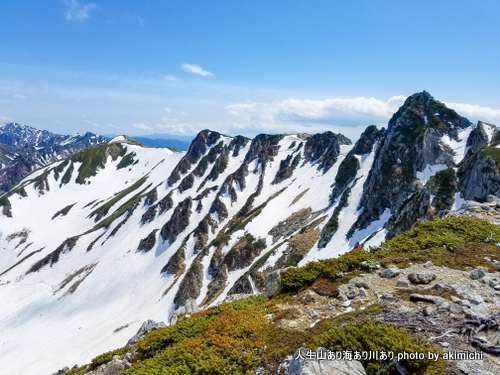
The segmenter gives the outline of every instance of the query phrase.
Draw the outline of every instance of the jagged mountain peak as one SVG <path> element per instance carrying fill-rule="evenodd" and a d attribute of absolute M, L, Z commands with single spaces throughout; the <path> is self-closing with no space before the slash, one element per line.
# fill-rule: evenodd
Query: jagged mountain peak
<path fill-rule="evenodd" d="M 426 93 L 420 93 L 399 110 L 390 129 L 368 126 L 354 145 L 344 135 L 327 132 L 319 134 L 262 134 L 251 139 L 240 136 L 231 137 L 206 129 L 198 134 L 187 151 L 176 152 L 163 148 L 144 147 L 124 137 L 79 151 L 40 169 L 25 178 L 12 190 L 0 197 L 0 284 L 11 296 L 13 288 L 26 290 L 16 316 L 0 320 L 0 339 L 8 353 L 18 354 L 35 348 L 52 361 L 51 366 L 88 362 L 92 357 L 80 347 L 92 347 L 95 352 L 105 352 L 125 344 L 143 321 L 150 319 L 168 321 L 176 309 L 195 304 L 201 307 L 215 306 L 233 294 L 257 294 L 264 290 L 267 275 L 277 270 L 339 255 L 360 244 L 366 247 L 378 245 L 388 236 L 410 227 L 417 221 L 439 217 L 459 207 L 464 199 L 482 199 L 489 194 L 500 196 L 499 154 L 495 142 L 497 130 L 484 123 L 460 129 L 461 118 L 453 119 Z M 28 332 L 41 332 L 27 341 L 9 341 L 4 337 L 17 337 L 18 327 Z M 23 369 L 40 371 L 40 361 L 34 356 L 22 363 Z M 44 340 L 56 331 L 61 339 L 48 345 Z M 95 329 L 101 329 L 106 340 L 96 338 Z M 478 140 L 474 149 L 468 143 L 475 134 Z M 431 116 L 432 110 L 438 121 L 434 127 Z"/>
<path fill-rule="evenodd" d="M 405 132 L 412 132 L 416 138 L 429 128 L 434 129 L 442 135 L 448 133 L 455 137 L 457 132 L 472 125 L 470 121 L 460 115 L 452 109 L 448 108 L 445 104 L 436 100 L 428 92 L 424 91 L 419 93 L 414 94 L 407 98 L 405 102 L 393 116 L 389 122 L 388 127 L 388 132 L 400 131 L 402 127 L 409 128 Z"/>

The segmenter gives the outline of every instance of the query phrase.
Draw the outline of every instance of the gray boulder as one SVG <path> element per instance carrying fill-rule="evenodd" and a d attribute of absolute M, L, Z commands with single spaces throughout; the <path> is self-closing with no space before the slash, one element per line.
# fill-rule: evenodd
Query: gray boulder
<path fill-rule="evenodd" d="M 156 322 L 152 320 L 146 320 L 148 321 L 144 322 L 136 334 L 128 341 L 126 345 L 128 346 L 132 346 L 133 345 L 137 342 L 143 339 L 146 334 L 155 330 L 162 327 L 166 327 L 165 323 L 160 321 L 161 322 Z"/>
<path fill-rule="evenodd" d="M 243 294 L 232 294 L 227 296 L 224 300 L 224 302 L 230 303 L 231 302 L 242 299 L 252 297 L 250 296 L 254 296 L 254 294 L 245 294 L 241 293 Z"/>
<path fill-rule="evenodd" d="M 396 286 L 399 287 L 407 287 L 409 286 L 409 282 L 403 279 L 398 279 Z"/>
<path fill-rule="evenodd" d="M 200 310 L 195 300 L 191 299 L 186 299 L 182 306 L 178 307 L 173 314 L 170 320 L 170 325 L 172 325 L 176 324 L 181 316 L 188 314 L 196 313 L 200 311 Z"/>
<path fill-rule="evenodd" d="M 69 371 L 70 370 L 67 366 L 63 368 L 52 374 L 53 375 L 62 375 Z"/>
<path fill-rule="evenodd" d="M 126 359 L 122 359 L 118 356 L 114 356 L 112 360 L 107 363 L 102 365 L 97 369 L 88 373 L 87 375 L 117 375 L 129 369 L 131 365 Z"/>
<path fill-rule="evenodd" d="M 416 284 L 428 284 L 432 281 L 436 279 L 436 275 L 433 273 L 428 272 L 425 272 L 421 273 L 412 273 L 408 275 L 408 279 L 411 283 Z"/>
<path fill-rule="evenodd" d="M 469 312 L 473 315 L 477 315 L 483 317 L 489 317 L 490 313 L 490 312 L 487 306 L 484 302 L 483 302 L 473 306 L 469 309 Z"/>
<path fill-rule="evenodd" d="M 361 362 L 355 360 L 351 361 L 333 360 L 326 360 L 308 359 L 307 355 L 311 350 L 304 348 L 300 348 L 294 355 L 290 365 L 288 375 L 366 375 L 366 373 Z M 320 348 L 314 353 L 316 353 L 315 357 L 318 358 L 318 353 L 322 351 L 328 353 L 327 349 Z"/>
<path fill-rule="evenodd" d="M 281 285 L 281 279 L 280 270 L 276 270 L 267 275 L 266 280 L 265 291 L 264 293 L 266 298 L 268 298 L 278 291 Z"/>
<path fill-rule="evenodd" d="M 311 318 L 312 319 L 316 319 L 320 318 L 320 315 L 313 309 L 309 309 L 308 311 L 309 315 Z"/>
<path fill-rule="evenodd" d="M 471 279 L 476 280 L 483 278 L 485 276 L 485 272 L 479 269 L 473 269 L 475 270 L 471 271 L 470 276 Z"/>
<path fill-rule="evenodd" d="M 382 272 L 381 276 L 385 278 L 392 278 L 396 276 L 401 272 L 399 268 L 395 267 L 394 267 L 386 269 Z"/>
<path fill-rule="evenodd" d="M 484 303 L 484 299 L 473 290 L 469 285 L 463 284 L 458 284 L 453 286 L 453 288 L 455 292 L 463 297 L 473 304 L 476 305 L 480 305 L 478 304 Z"/>
<path fill-rule="evenodd" d="M 196 313 L 200 311 L 200 310 L 195 300 L 191 299 L 187 299 L 184 305 L 186 313 Z"/>

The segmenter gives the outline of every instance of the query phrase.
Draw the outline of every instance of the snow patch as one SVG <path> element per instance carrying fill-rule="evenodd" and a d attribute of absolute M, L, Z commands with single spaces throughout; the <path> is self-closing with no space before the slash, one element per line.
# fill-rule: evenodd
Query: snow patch
<path fill-rule="evenodd" d="M 447 165 L 443 164 L 439 164 L 431 165 L 427 164 L 423 171 L 419 172 L 417 172 L 417 179 L 421 181 L 423 185 L 426 185 L 430 178 L 436 174 L 438 172 L 448 168 Z"/>
<path fill-rule="evenodd" d="M 458 131 L 458 140 L 451 139 L 447 134 L 443 135 L 441 139 L 442 143 L 448 146 L 455 152 L 453 157 L 456 164 L 460 163 L 464 157 L 466 153 L 466 146 L 467 140 L 471 132 L 476 126 L 471 126 Z"/>

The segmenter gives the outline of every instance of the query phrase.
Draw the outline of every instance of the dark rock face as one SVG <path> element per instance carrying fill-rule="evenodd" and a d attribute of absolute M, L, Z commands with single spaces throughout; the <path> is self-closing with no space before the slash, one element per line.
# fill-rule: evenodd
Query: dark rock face
<path fill-rule="evenodd" d="M 341 134 L 336 134 L 328 131 L 321 134 L 316 134 L 309 138 L 306 143 L 304 149 L 304 162 L 318 163 L 318 169 L 323 171 L 325 174 L 335 163 L 340 153 L 340 145 L 349 145 L 351 144 L 350 140 Z"/>
<path fill-rule="evenodd" d="M 174 169 L 169 177 L 167 181 L 170 186 L 174 185 L 181 178 L 181 174 L 186 174 L 193 164 L 197 163 L 200 159 L 206 152 L 208 147 L 213 146 L 221 136 L 219 133 L 207 130 L 202 130 L 196 137 L 192 142 L 186 154 Z"/>
<path fill-rule="evenodd" d="M 146 196 L 146 198 L 144 203 L 149 206 L 154 204 L 158 198 L 157 188 L 153 188 Z"/>
<path fill-rule="evenodd" d="M 158 230 L 159 229 L 155 229 L 145 238 L 140 241 L 139 245 L 137 250 L 140 251 L 148 252 L 149 251 L 153 248 L 156 243 L 156 234 Z"/>
<path fill-rule="evenodd" d="M 189 219 L 191 214 L 192 200 L 190 196 L 183 201 L 178 204 L 173 213 L 169 221 L 162 227 L 161 232 L 161 236 L 164 241 L 169 240 L 170 244 L 176 241 L 178 235 L 189 225 Z"/>
<path fill-rule="evenodd" d="M 472 130 L 467 140 L 466 146 L 468 150 L 474 153 L 489 145 L 488 137 L 484 129 L 485 123 L 479 122 L 477 127 Z"/>
<path fill-rule="evenodd" d="M 191 188 L 193 188 L 192 187 L 194 183 L 194 178 L 193 174 L 189 174 L 183 179 L 178 188 L 180 193 L 182 193 L 187 190 Z"/>
<path fill-rule="evenodd" d="M 158 202 L 159 209 L 159 213 L 160 215 L 172 208 L 173 206 L 172 192 L 171 192 L 168 194 Z"/>
<path fill-rule="evenodd" d="M 500 178 L 498 170 L 498 166 L 494 159 L 488 155 L 489 146 L 475 153 L 470 150 L 458 171 L 460 186 L 460 192 L 465 200 L 475 200 L 479 202 L 485 202 L 489 194 L 500 197 Z"/>
<path fill-rule="evenodd" d="M 291 177 L 295 169 L 299 164 L 301 160 L 300 154 L 297 154 L 294 158 L 293 155 L 289 155 L 286 159 L 281 161 L 279 169 L 272 184 L 278 184 L 287 179 Z"/>
<path fill-rule="evenodd" d="M 166 265 L 162 268 L 161 272 L 164 273 L 164 272 L 178 276 L 185 272 L 185 249 L 181 246 L 174 254 L 169 260 Z"/>
<path fill-rule="evenodd" d="M 440 141 L 441 137 L 446 134 L 452 139 L 457 139 L 459 130 L 472 125 L 469 121 L 433 98 L 430 94 L 425 92 L 412 95 L 391 119 L 386 136 L 380 141 L 372 168 L 364 185 L 363 194 L 360 205 L 364 210 L 357 221 L 350 230 L 349 235 L 353 233 L 355 229 L 363 228 L 372 221 L 378 219 L 385 209 L 389 208 L 395 215 L 393 221 L 397 220 L 398 214 L 407 198 L 419 190 L 416 176 L 418 171 L 423 171 L 427 164 L 444 164 L 450 167 L 454 167 L 453 152 L 448 147 L 444 147 Z"/>
<path fill-rule="evenodd" d="M 330 197 L 330 203 L 333 203 L 352 182 L 353 182 L 360 167 L 359 159 L 355 156 L 361 156 L 372 152 L 374 145 L 382 138 L 386 135 L 386 131 L 383 127 L 380 131 L 373 125 L 371 125 L 363 132 L 351 151 L 347 155 L 340 165 Z"/>
<path fill-rule="evenodd" d="M 233 158 L 238 156 L 241 149 L 245 147 L 250 140 L 250 139 L 247 138 L 242 136 L 237 136 L 232 139 L 232 140 L 229 145 L 229 149 L 233 151 L 232 154 Z"/>
<path fill-rule="evenodd" d="M 143 224 L 153 221 L 156 215 L 157 211 L 157 205 L 152 205 L 154 206 L 149 207 L 147 211 L 142 215 L 141 222 Z"/>
<path fill-rule="evenodd" d="M 200 161 L 191 174 L 197 177 L 200 177 L 204 175 L 208 167 L 208 160 L 206 156 L 205 156 L 201 158 Z"/>
<path fill-rule="evenodd" d="M 226 206 L 222 202 L 218 196 L 214 199 L 214 200 L 210 208 L 209 212 L 213 214 L 213 213 L 217 213 L 219 221 L 221 221 L 225 220 L 228 216 L 228 212 Z"/>
<path fill-rule="evenodd" d="M 250 234 L 246 234 L 245 236 L 241 237 L 237 244 L 234 245 L 232 249 L 228 252 L 224 258 L 223 264 L 226 266 L 229 271 L 232 271 L 245 268 L 249 266 L 253 261 L 261 252 L 266 246 L 265 240 L 261 239 L 257 240 Z"/>
<path fill-rule="evenodd" d="M 37 272 L 43 267 L 47 265 L 53 266 L 53 264 L 57 263 L 61 254 L 65 251 L 66 247 L 69 251 L 73 249 L 77 242 L 80 236 L 75 236 L 67 239 L 55 250 L 39 261 L 33 265 L 27 273 Z"/>
<path fill-rule="evenodd" d="M 190 299 L 196 300 L 200 293 L 201 288 L 203 283 L 203 265 L 195 260 L 179 285 L 179 289 L 174 299 L 174 303 L 177 308 L 184 305 L 187 300 Z"/>

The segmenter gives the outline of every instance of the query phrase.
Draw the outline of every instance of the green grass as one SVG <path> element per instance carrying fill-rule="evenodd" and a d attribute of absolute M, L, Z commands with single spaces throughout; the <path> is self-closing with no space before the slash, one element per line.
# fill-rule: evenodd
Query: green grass
<path fill-rule="evenodd" d="M 117 170 L 128 167 L 136 162 L 133 158 L 137 155 L 136 154 L 135 152 L 130 152 L 132 153 L 127 154 L 121 159 L 116 168 L 117 168 Z"/>
<path fill-rule="evenodd" d="M 136 190 L 143 185 L 146 181 L 148 177 L 143 177 L 127 188 L 123 190 L 116 194 L 116 196 L 104 204 L 100 206 L 91 212 L 89 216 L 92 217 L 99 214 L 105 216 L 108 212 L 111 207 L 127 195 L 131 193 L 132 191 Z"/>
<path fill-rule="evenodd" d="M 280 363 L 302 346 L 315 349 L 321 346 L 333 351 L 341 350 L 360 351 L 426 352 L 441 353 L 440 349 L 415 336 L 411 336 L 406 330 L 379 322 L 379 318 L 387 312 L 382 305 L 372 305 L 363 310 L 356 311 L 320 321 L 314 327 L 301 330 L 286 328 L 276 323 L 293 317 L 293 309 L 278 307 L 288 303 L 299 303 L 299 298 L 292 295 L 306 288 L 332 290 L 360 273 L 371 271 L 370 265 L 379 262 L 385 265 L 400 258 L 407 262 L 416 259 L 420 262 L 430 260 L 435 264 L 453 267 L 468 264 L 475 266 L 484 265 L 484 257 L 493 253 L 500 259 L 500 247 L 495 244 L 500 241 L 500 227 L 487 222 L 463 218 L 447 218 L 418 224 L 415 228 L 389 240 L 381 245 L 388 249 L 375 252 L 366 251 L 359 247 L 337 258 L 308 263 L 305 267 L 287 269 L 282 278 L 282 289 L 268 301 L 261 295 L 229 303 L 224 303 L 215 308 L 202 311 L 174 325 L 151 332 L 141 341 L 137 343 L 137 355 L 132 366 L 124 375 L 189 374 L 227 374 L 248 375 L 254 373 L 257 368 L 265 368 L 266 373 L 276 373 Z M 447 370 L 444 360 L 432 361 L 425 360 L 403 360 L 402 363 L 411 374 L 430 375 L 444 374 Z M 392 374 L 395 370 L 391 361 L 362 359 L 362 363 L 369 374 Z M 276 247 L 256 261 L 252 269 L 262 265 Z M 113 357 L 108 352 L 92 361 L 98 364 Z"/>
<path fill-rule="evenodd" d="M 37 253 L 41 251 L 42 250 L 38 250 L 32 252 L 26 256 L 24 257 L 12 266 L 3 272 L 1 274 L 0 272 L 0 276 L 4 275 L 5 274 L 14 268 L 19 265 L 32 256 Z"/>
<path fill-rule="evenodd" d="M 104 227 L 107 228 L 114 220 L 122 215 L 127 211 L 133 207 L 135 203 L 139 202 L 143 195 L 153 184 L 149 184 L 149 185 L 124 203 L 114 212 L 110 216 L 96 224 L 93 228 L 85 233 L 86 234 L 97 230 Z"/>
<path fill-rule="evenodd" d="M 52 220 L 54 220 L 57 216 L 62 215 L 62 216 L 66 216 L 67 214 L 76 203 L 74 203 L 65 207 L 57 212 L 53 215 Z"/>
<path fill-rule="evenodd" d="M 71 180 L 72 174 L 74 170 L 74 165 L 72 161 L 71 163 L 63 176 L 61 180 L 61 186 L 70 182 Z"/>
<path fill-rule="evenodd" d="M 82 163 L 78 170 L 78 175 L 75 181 L 80 184 L 85 184 L 87 178 L 91 177 L 96 175 L 98 169 L 104 168 L 108 155 L 111 155 L 112 160 L 116 160 L 119 156 L 124 156 L 127 150 L 120 143 L 114 143 L 110 144 L 106 143 L 95 146 L 88 147 L 81 151 L 70 156 L 71 162 L 78 162 Z"/>
<path fill-rule="evenodd" d="M 0 206 L 6 207 L 10 207 L 11 205 L 10 201 L 9 200 L 7 195 L 4 195 L 0 197 Z"/>

